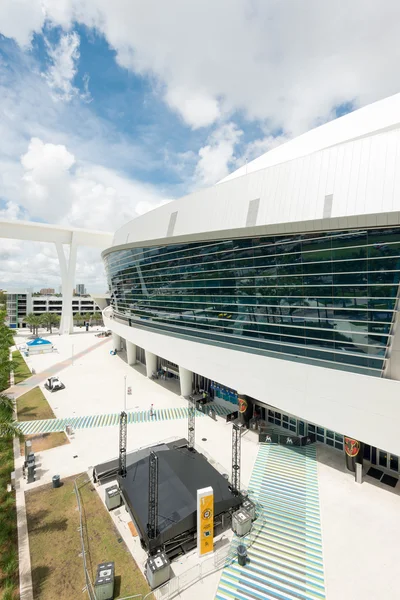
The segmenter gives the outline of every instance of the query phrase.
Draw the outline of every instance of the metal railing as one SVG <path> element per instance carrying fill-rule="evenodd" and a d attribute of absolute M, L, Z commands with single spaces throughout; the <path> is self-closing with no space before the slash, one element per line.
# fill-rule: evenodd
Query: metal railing
<path fill-rule="evenodd" d="M 84 573 L 86 585 L 86 589 L 88 593 L 90 600 L 96 600 L 93 586 L 87 566 L 86 559 L 86 552 L 83 533 L 84 531 L 84 527 L 82 515 L 82 509 L 80 495 L 78 486 L 77 482 L 81 476 L 78 476 L 74 481 L 74 491 L 76 496 L 78 507 L 80 524 L 79 528 L 81 543 Z M 90 482 L 89 478 L 86 474 L 86 479 L 81 485 L 85 485 Z"/>

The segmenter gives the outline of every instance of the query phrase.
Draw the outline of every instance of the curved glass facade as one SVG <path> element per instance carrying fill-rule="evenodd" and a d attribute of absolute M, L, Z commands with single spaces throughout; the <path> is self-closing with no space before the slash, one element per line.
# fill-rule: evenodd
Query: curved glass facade
<path fill-rule="evenodd" d="M 232 239 L 110 251 L 104 258 L 115 316 L 134 326 L 138 325 L 161 332 L 255 353 L 380 376 L 384 367 L 398 291 L 400 264 L 400 227 L 296 235 Z"/>

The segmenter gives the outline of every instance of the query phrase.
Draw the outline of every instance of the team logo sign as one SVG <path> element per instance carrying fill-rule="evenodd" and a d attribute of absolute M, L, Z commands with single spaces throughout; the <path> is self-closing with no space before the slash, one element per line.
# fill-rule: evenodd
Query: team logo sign
<path fill-rule="evenodd" d="M 238 400 L 239 406 L 239 412 L 241 413 L 245 413 L 247 409 L 248 405 L 247 401 L 243 398 L 239 398 Z"/>
<path fill-rule="evenodd" d="M 346 453 L 349 457 L 353 457 L 357 456 L 360 450 L 360 442 L 351 438 L 345 437 L 344 440 L 345 451 Z"/>

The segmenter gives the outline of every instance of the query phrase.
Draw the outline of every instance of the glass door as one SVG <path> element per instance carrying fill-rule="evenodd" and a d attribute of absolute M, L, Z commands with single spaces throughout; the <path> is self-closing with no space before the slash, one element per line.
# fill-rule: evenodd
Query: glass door
<path fill-rule="evenodd" d="M 388 454 L 385 452 L 381 450 L 379 450 L 379 466 L 380 466 L 386 469 L 388 466 Z"/>

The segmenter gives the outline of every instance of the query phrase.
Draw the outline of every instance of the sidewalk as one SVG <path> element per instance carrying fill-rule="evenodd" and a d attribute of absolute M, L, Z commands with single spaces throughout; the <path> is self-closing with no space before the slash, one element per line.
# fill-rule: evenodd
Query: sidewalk
<path fill-rule="evenodd" d="M 59 362 L 43 371 L 39 373 L 36 373 L 19 384 L 11 386 L 6 390 L 3 393 L 16 399 L 22 395 L 36 387 L 46 379 L 50 377 L 58 374 L 64 369 L 71 365 L 73 361 L 78 360 L 109 341 L 108 338 L 105 338 L 86 349 L 76 354 L 72 357 Z"/>

